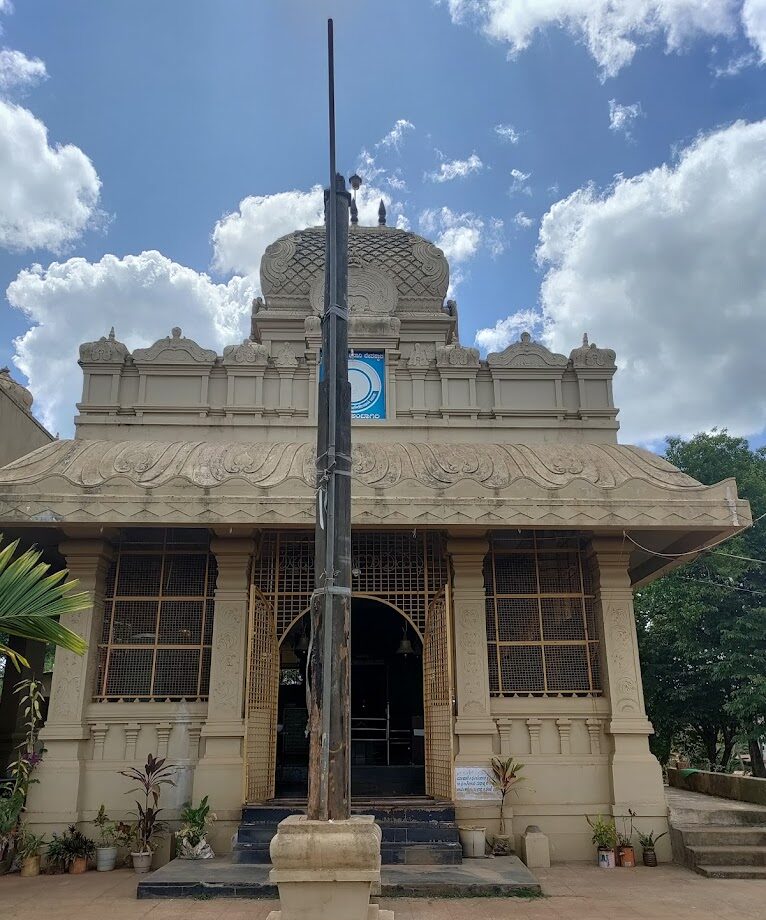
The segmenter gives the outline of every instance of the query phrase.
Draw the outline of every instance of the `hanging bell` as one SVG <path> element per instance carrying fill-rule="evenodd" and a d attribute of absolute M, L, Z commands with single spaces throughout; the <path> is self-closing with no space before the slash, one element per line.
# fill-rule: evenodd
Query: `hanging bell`
<path fill-rule="evenodd" d="M 414 655 L 414 651 L 410 639 L 405 635 L 400 641 L 399 645 L 396 651 L 396 655 L 406 656 L 409 655 Z"/>

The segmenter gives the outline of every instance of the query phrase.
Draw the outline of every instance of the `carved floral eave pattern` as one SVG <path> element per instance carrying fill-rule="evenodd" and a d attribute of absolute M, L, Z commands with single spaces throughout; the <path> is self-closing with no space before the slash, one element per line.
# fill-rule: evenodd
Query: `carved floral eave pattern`
<path fill-rule="evenodd" d="M 636 447 L 611 445 L 360 444 L 354 446 L 353 471 L 354 517 L 355 523 L 456 524 L 461 523 L 568 526 L 682 526 L 687 529 L 716 527 L 737 530 L 750 522 L 748 503 L 738 500 L 733 479 L 706 488 L 656 455 Z M 189 522 L 308 523 L 314 516 L 314 445 L 296 443 L 190 442 L 58 440 L 0 469 L 0 519 L 16 521 Z"/>

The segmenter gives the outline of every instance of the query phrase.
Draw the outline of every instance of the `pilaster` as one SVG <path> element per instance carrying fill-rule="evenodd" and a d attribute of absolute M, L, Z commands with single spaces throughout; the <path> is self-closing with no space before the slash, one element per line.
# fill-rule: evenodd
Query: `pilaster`
<path fill-rule="evenodd" d="M 649 750 L 648 737 L 654 731 L 645 713 L 633 603 L 633 594 L 628 571 L 629 549 L 622 537 L 594 538 L 589 549 L 589 560 L 594 574 L 597 615 L 600 624 L 604 688 L 610 703 L 610 718 L 606 726 L 607 737 L 611 739 L 610 766 L 613 805 L 615 814 L 624 814 L 631 807 L 640 814 L 663 816 L 667 814 L 660 766 Z"/>
<path fill-rule="evenodd" d="M 47 751 L 37 771 L 39 782 L 31 787 L 27 803 L 27 813 L 32 824 L 44 813 L 46 822 L 71 823 L 81 820 L 85 762 L 90 754 L 90 731 L 86 711 L 94 693 L 98 656 L 98 647 L 104 616 L 104 598 L 106 577 L 113 554 L 112 548 L 105 540 L 68 540 L 59 546 L 71 578 L 79 582 L 76 590 L 87 592 L 92 600 L 89 608 L 62 616 L 61 623 L 84 638 L 89 647 L 82 656 L 60 648 L 56 650 L 47 721 L 39 735 Z"/>
<path fill-rule="evenodd" d="M 204 752 L 195 769 L 193 797 L 195 801 L 207 794 L 220 820 L 238 820 L 242 803 L 243 773 L 243 745 L 244 729 L 243 710 L 249 598 L 249 574 L 253 548 L 252 539 L 230 538 L 216 538 L 211 541 L 211 550 L 216 558 L 218 571 L 214 602 L 214 617 L 207 719 L 201 731 Z"/>
<path fill-rule="evenodd" d="M 490 714 L 490 695 L 487 656 L 487 644 L 483 564 L 489 545 L 485 537 L 450 539 L 447 549 L 452 562 L 452 602 L 455 640 L 455 681 L 457 701 L 457 714 L 455 730 L 458 740 L 457 764 L 484 765 L 492 755 L 497 728 Z"/>

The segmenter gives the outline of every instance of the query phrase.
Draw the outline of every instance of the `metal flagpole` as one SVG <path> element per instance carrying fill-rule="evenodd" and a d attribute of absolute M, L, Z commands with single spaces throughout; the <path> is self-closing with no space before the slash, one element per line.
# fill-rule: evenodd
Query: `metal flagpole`
<path fill-rule="evenodd" d="M 348 375 L 348 310 L 347 306 L 349 197 L 343 176 L 336 175 L 333 22 L 329 19 L 328 30 L 330 184 L 325 193 L 326 248 L 324 304 L 318 409 L 317 452 L 317 517 L 315 529 L 315 589 L 312 599 L 312 635 L 309 659 L 310 691 L 309 729 L 310 737 L 308 805 L 309 820 L 344 820 L 350 816 L 350 691 L 349 636 L 351 591 L 350 512 L 351 488 L 351 402 Z"/>

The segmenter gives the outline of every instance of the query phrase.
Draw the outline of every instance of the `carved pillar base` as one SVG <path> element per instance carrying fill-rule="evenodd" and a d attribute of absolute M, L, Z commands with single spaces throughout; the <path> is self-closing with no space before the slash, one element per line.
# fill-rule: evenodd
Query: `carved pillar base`
<path fill-rule="evenodd" d="M 381 833 L 372 816 L 356 816 L 344 821 L 311 821 L 302 815 L 294 815 L 282 821 L 271 843 L 270 852 L 273 867 L 269 879 L 279 887 L 281 910 L 271 912 L 267 920 L 377 920 L 393 920 L 393 912 L 379 910 L 378 906 L 370 904 L 371 887 L 380 883 L 380 851 Z"/>

